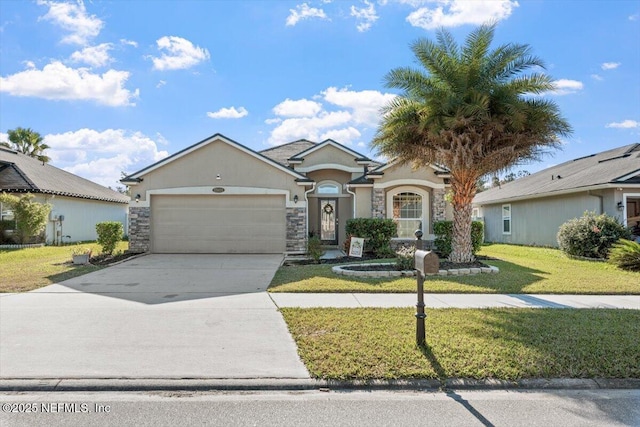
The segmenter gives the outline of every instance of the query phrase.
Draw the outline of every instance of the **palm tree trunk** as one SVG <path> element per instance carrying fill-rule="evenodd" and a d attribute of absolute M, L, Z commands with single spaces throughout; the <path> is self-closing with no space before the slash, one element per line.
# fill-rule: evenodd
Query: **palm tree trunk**
<path fill-rule="evenodd" d="M 472 212 L 472 201 L 476 192 L 476 179 L 468 174 L 464 174 L 463 180 L 453 178 L 452 183 L 453 198 L 452 202 L 453 210 L 453 224 L 452 251 L 449 257 L 450 261 L 456 263 L 464 263 L 473 262 L 475 259 L 472 248 L 471 232 Z"/>

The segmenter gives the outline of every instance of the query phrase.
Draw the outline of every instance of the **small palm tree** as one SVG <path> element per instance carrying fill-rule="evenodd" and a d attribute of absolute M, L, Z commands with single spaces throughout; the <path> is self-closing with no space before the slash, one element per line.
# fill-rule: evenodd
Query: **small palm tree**
<path fill-rule="evenodd" d="M 50 147 L 43 143 L 43 137 L 38 133 L 29 128 L 23 128 L 19 127 L 12 130 L 8 130 L 8 136 L 9 140 L 12 144 L 12 148 L 19 152 L 38 159 L 44 163 L 50 162 L 50 157 L 46 156 L 43 152 Z"/>
<path fill-rule="evenodd" d="M 490 50 L 496 24 L 482 25 L 470 33 L 463 46 L 459 46 L 450 33 L 444 30 L 438 31 L 436 41 L 421 39 L 410 45 L 415 57 L 424 70 L 405 67 L 393 69 L 385 77 L 387 87 L 399 89 L 403 92 L 383 110 L 383 118 L 372 144 L 381 154 L 420 166 L 431 164 L 443 165 L 449 169 L 454 217 L 451 262 L 469 262 L 474 260 L 471 238 L 471 203 L 477 191 L 477 181 L 485 175 L 505 170 L 518 163 L 538 159 L 546 150 L 560 147 L 559 136 L 570 135 L 571 129 L 554 102 L 542 99 L 539 94 L 555 89 L 551 78 L 543 73 L 544 65 L 540 59 L 532 55 L 529 45 L 506 44 Z"/>

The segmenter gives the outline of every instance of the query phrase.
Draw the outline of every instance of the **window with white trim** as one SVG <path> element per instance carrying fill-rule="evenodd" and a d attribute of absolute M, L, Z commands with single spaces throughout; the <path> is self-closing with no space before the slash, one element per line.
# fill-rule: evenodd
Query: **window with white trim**
<path fill-rule="evenodd" d="M 505 234 L 511 234 L 511 204 L 504 204 L 506 205 L 502 205 L 502 233 Z"/>
<path fill-rule="evenodd" d="M 422 196 L 418 194 L 410 192 L 404 192 L 393 195 L 392 206 L 392 212 L 393 218 L 397 225 L 397 237 L 402 238 L 414 238 L 414 232 L 418 229 L 422 229 L 423 216 L 422 201 Z"/>
<path fill-rule="evenodd" d="M 319 194 L 336 195 L 341 193 L 341 191 L 340 187 L 337 183 L 329 182 L 324 182 L 326 183 L 321 183 L 317 186 L 316 193 Z"/>

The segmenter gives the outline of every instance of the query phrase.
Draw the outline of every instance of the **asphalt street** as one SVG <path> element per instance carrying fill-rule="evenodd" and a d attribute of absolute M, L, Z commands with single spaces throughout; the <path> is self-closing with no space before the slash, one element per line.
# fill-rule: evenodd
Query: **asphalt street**
<path fill-rule="evenodd" d="M 198 425 L 221 426 L 440 426 L 561 426 L 565 427 L 618 426 L 640 426 L 640 390 L 598 390 L 502 391 L 403 392 L 327 391 L 286 392 L 223 392 L 83 393 L 55 392 L 20 394 L 5 393 L 0 395 L 3 411 L 0 415 L 0 425 L 5 426 L 187 426 Z"/>

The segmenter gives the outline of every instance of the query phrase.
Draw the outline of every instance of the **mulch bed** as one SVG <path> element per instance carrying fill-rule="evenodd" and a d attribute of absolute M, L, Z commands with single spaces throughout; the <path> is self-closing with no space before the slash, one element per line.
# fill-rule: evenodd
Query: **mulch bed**
<path fill-rule="evenodd" d="M 124 253 L 115 254 L 115 255 L 102 254 L 90 257 L 90 264 L 94 265 L 105 266 L 112 264 L 116 262 L 122 261 L 132 257 L 138 255 L 137 253 L 124 252 Z"/>
<path fill-rule="evenodd" d="M 343 269 L 355 271 L 401 271 L 402 269 L 393 264 L 381 265 L 370 265 L 365 264 L 361 265 L 350 265 L 342 267 Z M 469 268 L 473 268 L 490 267 L 483 263 L 478 261 L 471 263 L 453 263 L 446 261 L 440 261 L 440 269 L 447 270 L 452 269 Z"/>

